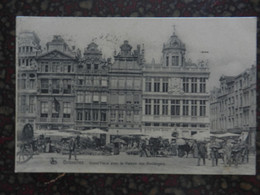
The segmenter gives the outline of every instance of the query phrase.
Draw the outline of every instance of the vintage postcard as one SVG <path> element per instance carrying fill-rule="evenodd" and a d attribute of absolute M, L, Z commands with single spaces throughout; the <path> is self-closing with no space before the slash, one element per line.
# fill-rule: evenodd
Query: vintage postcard
<path fill-rule="evenodd" d="M 16 144 L 15 172 L 69 172 L 92 173 L 135 173 L 158 174 L 223 174 L 254 175 L 256 171 L 256 149 L 255 145 L 256 131 L 256 81 L 256 18 L 123 18 L 17 17 L 16 58 Z"/>

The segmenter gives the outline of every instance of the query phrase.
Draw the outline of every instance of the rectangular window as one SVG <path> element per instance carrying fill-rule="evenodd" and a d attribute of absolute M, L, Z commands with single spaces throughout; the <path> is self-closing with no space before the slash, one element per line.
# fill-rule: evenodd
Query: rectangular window
<path fill-rule="evenodd" d="M 160 78 L 155 78 L 154 81 L 154 92 L 160 92 Z"/>
<path fill-rule="evenodd" d="M 77 111 L 77 119 L 78 121 L 82 121 L 83 119 L 83 115 L 82 111 Z"/>
<path fill-rule="evenodd" d="M 206 116 L 206 100 L 200 100 L 200 116 Z M 230 110 L 230 112 L 231 112 L 231 111 Z"/>
<path fill-rule="evenodd" d="M 179 56 L 172 56 L 172 66 L 178 66 L 179 64 Z"/>
<path fill-rule="evenodd" d="M 131 78 L 127 78 L 126 83 L 127 90 L 128 89 L 132 89 L 133 87 L 133 79 Z"/>
<path fill-rule="evenodd" d="M 162 100 L 162 115 L 168 115 L 168 100 Z"/>
<path fill-rule="evenodd" d="M 71 71 L 71 65 L 68 65 L 67 68 L 67 72 L 70 73 Z"/>
<path fill-rule="evenodd" d="M 132 116 L 131 111 L 126 111 L 126 118 L 127 122 L 131 122 Z"/>
<path fill-rule="evenodd" d="M 115 110 L 111 110 L 110 115 L 110 120 L 111 122 L 115 122 L 116 118 L 116 111 Z"/>
<path fill-rule="evenodd" d="M 57 79 L 53 79 L 52 82 L 52 93 L 57 94 L 59 93 L 59 88 L 60 90 L 59 82 L 61 82 Z"/>
<path fill-rule="evenodd" d="M 134 80 L 134 89 L 137 90 L 141 90 L 141 80 L 142 82 L 141 78 L 135 77 Z"/>
<path fill-rule="evenodd" d="M 98 77 L 94 77 L 93 80 L 94 82 L 94 86 L 99 86 L 100 84 L 100 78 Z"/>
<path fill-rule="evenodd" d="M 93 97 L 93 101 L 94 103 L 98 103 L 99 101 L 99 94 L 98 93 L 94 93 Z"/>
<path fill-rule="evenodd" d="M 180 115 L 180 100 L 171 100 L 171 115 L 174 116 Z"/>
<path fill-rule="evenodd" d="M 145 81 L 145 91 L 147 92 L 151 92 L 151 78 L 146 78 Z"/>
<path fill-rule="evenodd" d="M 85 113 L 85 119 L 86 121 L 90 121 L 91 119 L 91 114 L 90 110 L 86 110 Z"/>
<path fill-rule="evenodd" d="M 48 87 L 49 89 L 48 83 L 48 79 L 42 79 L 41 82 L 41 93 L 48 93 Z"/>
<path fill-rule="evenodd" d="M 189 100 L 183 100 L 183 116 L 188 116 L 189 114 Z"/>
<path fill-rule="evenodd" d="M 139 104 L 140 102 L 139 103 L 140 98 L 139 100 L 139 95 L 134 95 L 134 104 Z"/>
<path fill-rule="evenodd" d="M 34 89 L 35 87 L 35 79 L 30 79 L 29 82 L 29 89 Z"/>
<path fill-rule="evenodd" d="M 92 103 L 92 94 L 90 92 L 86 92 L 85 97 L 85 103 Z"/>
<path fill-rule="evenodd" d="M 145 115 L 151 115 L 151 99 L 145 99 Z"/>
<path fill-rule="evenodd" d="M 154 115 L 159 115 L 160 113 L 160 99 L 154 99 Z"/>
<path fill-rule="evenodd" d="M 191 100 L 191 116 L 197 116 L 197 101 L 195 100 Z"/>
<path fill-rule="evenodd" d="M 71 94 L 71 88 L 72 88 L 71 84 L 71 80 L 67 79 L 63 80 L 63 93 L 66 94 Z"/>
<path fill-rule="evenodd" d="M 193 93 L 197 93 L 197 78 L 191 78 L 191 92 Z"/>
<path fill-rule="evenodd" d="M 184 93 L 188 93 L 189 91 L 189 78 L 184 78 L 186 77 L 182 78 L 183 82 L 183 89 Z"/>
<path fill-rule="evenodd" d="M 166 56 L 166 65 L 168 68 L 169 64 L 169 56 Z"/>
<path fill-rule="evenodd" d="M 106 77 L 102 77 L 101 86 L 103 87 L 107 87 L 108 84 L 107 79 Z"/>
<path fill-rule="evenodd" d="M 47 119 L 48 115 L 48 102 L 41 102 L 41 117 L 46 117 Z"/>
<path fill-rule="evenodd" d="M 63 117 L 66 118 L 70 118 L 71 112 L 71 103 L 69 102 L 64 102 L 63 107 Z"/>
<path fill-rule="evenodd" d="M 118 112 L 119 122 L 123 122 L 124 120 L 124 111 L 120 110 Z"/>
<path fill-rule="evenodd" d="M 124 95 L 120 95 L 118 96 L 119 102 L 119 104 L 125 104 L 125 96 Z"/>
<path fill-rule="evenodd" d="M 206 78 L 200 78 L 200 93 L 205 93 L 206 91 Z"/>
<path fill-rule="evenodd" d="M 111 80 L 110 87 L 113 88 L 117 88 L 118 86 L 118 82 L 117 78 L 113 77 L 115 78 L 111 78 Z"/>
<path fill-rule="evenodd" d="M 24 113 L 26 112 L 26 97 L 27 96 L 23 95 L 21 97 L 21 112 Z"/>
<path fill-rule="evenodd" d="M 93 121 L 98 121 L 99 119 L 99 111 L 97 110 L 93 110 Z"/>
<path fill-rule="evenodd" d="M 107 103 L 107 96 L 106 95 L 102 95 L 101 98 L 101 103 Z"/>
<path fill-rule="evenodd" d="M 84 101 L 84 92 L 78 92 L 77 95 L 77 103 L 83 103 Z"/>
<path fill-rule="evenodd" d="M 126 80 L 122 78 L 120 78 L 118 84 L 120 89 L 126 88 L 125 87 L 125 82 Z"/>
<path fill-rule="evenodd" d="M 106 111 L 105 110 L 101 110 L 101 121 L 105 122 L 106 120 Z"/>
<path fill-rule="evenodd" d="M 163 92 L 168 92 L 168 78 L 163 78 Z"/>
<path fill-rule="evenodd" d="M 90 77 L 86 77 L 86 86 L 92 86 L 92 78 Z"/>
<path fill-rule="evenodd" d="M 59 118 L 59 114 L 57 110 L 55 108 L 55 104 L 53 101 L 52 106 L 52 118 Z"/>
<path fill-rule="evenodd" d="M 48 73 L 48 65 L 45 65 L 44 69 L 46 73 L 47 71 Z"/>
<path fill-rule="evenodd" d="M 29 96 L 29 113 L 33 113 L 34 111 L 34 96 Z"/>
<path fill-rule="evenodd" d="M 82 86 L 84 83 L 84 77 L 80 76 L 79 75 L 77 82 L 78 85 Z"/>
<path fill-rule="evenodd" d="M 91 70 L 91 64 L 89 64 L 91 63 L 87 64 L 87 70 Z"/>

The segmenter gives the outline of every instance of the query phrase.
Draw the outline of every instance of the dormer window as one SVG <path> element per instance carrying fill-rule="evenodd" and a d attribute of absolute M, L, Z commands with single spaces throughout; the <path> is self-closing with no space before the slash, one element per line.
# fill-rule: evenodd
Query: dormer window
<path fill-rule="evenodd" d="M 179 56 L 172 56 L 172 66 L 178 66 L 179 64 Z"/>

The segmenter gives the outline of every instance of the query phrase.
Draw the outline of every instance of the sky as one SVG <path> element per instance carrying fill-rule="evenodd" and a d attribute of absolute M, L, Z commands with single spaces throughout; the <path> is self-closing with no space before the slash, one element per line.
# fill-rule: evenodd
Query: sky
<path fill-rule="evenodd" d="M 83 18 L 69 17 L 65 18 L 59 17 L 17 17 L 17 34 L 24 31 L 33 31 L 40 37 L 42 48 L 44 48 L 46 43 L 52 40 L 53 35 L 62 35 L 65 41 L 71 46 L 78 48 L 83 52 L 84 48 L 93 41 L 99 45 L 99 49 L 102 50 L 104 58 L 112 57 L 115 50 L 118 52 L 124 40 L 128 40 L 130 45 L 135 49 L 137 44 L 144 45 L 146 62 L 149 63 L 154 59 L 156 63 L 160 63 L 162 52 L 163 43 L 167 42 L 175 29 L 176 34 L 186 46 L 186 60 L 190 59 L 195 63 L 202 59 L 208 59 L 210 70 L 209 89 L 219 86 L 219 79 L 221 75 L 235 76 L 242 72 L 247 68 L 256 63 L 256 18 L 237 18 L 233 17 L 217 18 Z M 209 51 L 202 55 L 201 51 Z"/>

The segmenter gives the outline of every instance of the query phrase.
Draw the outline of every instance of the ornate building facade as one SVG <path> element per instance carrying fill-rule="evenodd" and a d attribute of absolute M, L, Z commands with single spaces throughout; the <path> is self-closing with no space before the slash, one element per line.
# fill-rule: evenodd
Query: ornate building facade
<path fill-rule="evenodd" d="M 72 51 L 61 36 L 54 36 L 52 41 L 46 44 L 47 50 L 36 56 L 34 72 L 36 80 L 33 94 L 34 100 L 34 114 L 35 120 L 31 121 L 37 129 L 68 129 L 87 130 L 97 128 L 108 131 L 112 135 L 141 133 L 146 134 L 161 133 L 167 136 L 176 135 L 189 137 L 197 133 L 209 130 L 209 105 L 208 100 L 209 96 L 207 84 L 210 72 L 207 63 L 202 61 L 197 64 L 187 61 L 185 55 L 186 47 L 174 32 L 162 49 L 162 62 L 158 64 L 144 64 L 144 51 L 138 44 L 136 49 L 132 51 L 132 46 L 126 41 L 120 46 L 120 52 L 114 55 L 114 61 L 104 59 L 98 45 L 92 42 L 85 49 L 82 56 L 78 53 Z M 18 96 L 22 95 L 23 91 L 19 87 Z M 19 106 L 19 112 L 24 107 Z"/>
<path fill-rule="evenodd" d="M 83 58 L 82 57 L 77 65 L 76 74 L 76 80 L 75 84 L 76 88 L 76 129 L 90 129 L 99 128 L 104 130 L 108 130 L 108 69 L 109 61 L 102 58 L 102 52 L 98 49 L 98 45 L 92 42 L 85 48 Z"/>
<path fill-rule="evenodd" d="M 141 132 L 142 108 L 142 59 L 143 59 L 141 50 L 139 45 L 136 50 L 132 51 L 132 46 L 127 42 L 129 41 L 124 41 L 120 48 L 120 52 L 114 56 L 114 62 L 109 70 L 109 120 L 110 126 L 109 131 L 113 134 L 121 134 L 128 133 Z"/>
<path fill-rule="evenodd" d="M 40 40 L 36 34 L 32 32 L 23 32 L 17 39 L 18 48 L 17 49 L 17 64 L 18 62 L 17 71 L 17 89 L 20 91 L 17 95 L 17 121 L 19 130 L 20 132 L 25 124 L 30 124 L 35 129 L 36 113 L 37 112 L 36 105 L 37 83 L 37 73 L 36 58 L 41 51 Z"/>
<path fill-rule="evenodd" d="M 219 81 L 220 81 L 220 88 L 216 88 L 211 92 L 210 101 L 211 130 L 214 132 L 224 132 L 239 133 L 244 132 L 249 135 L 248 138 L 248 143 L 253 146 L 255 142 L 256 122 L 256 110 L 257 106 L 256 97 L 256 66 L 251 67 L 240 74 L 236 76 L 222 76 Z"/>
<path fill-rule="evenodd" d="M 164 135 L 168 137 L 172 135 L 183 137 L 189 137 L 199 132 L 209 131 L 209 101 L 208 103 L 209 94 L 207 85 L 209 77 L 209 69 L 207 63 L 202 61 L 198 64 L 186 61 L 185 54 L 186 49 L 183 43 L 174 32 L 167 42 L 163 45 L 162 54 L 162 62 L 159 64 L 145 64 L 143 71 L 143 94 L 142 105 L 143 115 L 142 124 L 144 133 L 147 134 Z"/>
<path fill-rule="evenodd" d="M 36 59 L 38 68 L 37 73 L 38 83 L 36 99 L 37 97 L 37 110 L 36 117 L 37 115 L 36 126 L 37 129 L 55 129 L 70 128 L 74 128 L 75 122 L 75 87 L 74 83 L 75 79 L 75 70 L 76 62 L 75 54 L 71 51 L 69 47 L 66 43 L 61 36 L 54 36 L 52 41 L 46 44 L 47 50 L 40 55 Z"/>

